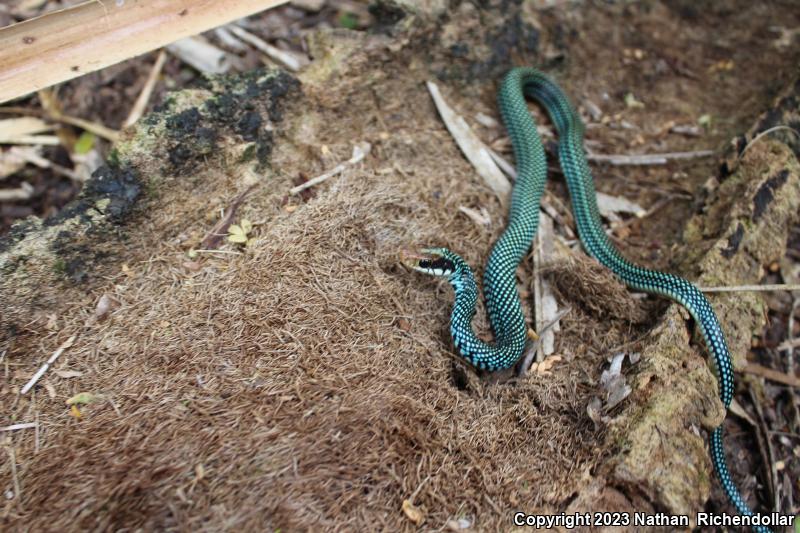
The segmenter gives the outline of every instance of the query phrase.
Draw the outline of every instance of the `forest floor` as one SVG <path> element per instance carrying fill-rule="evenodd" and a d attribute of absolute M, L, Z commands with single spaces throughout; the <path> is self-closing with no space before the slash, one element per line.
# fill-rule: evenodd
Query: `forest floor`
<path fill-rule="evenodd" d="M 6 494 L 2 522 L 10 527 L 230 529 L 237 528 L 384 530 L 461 528 L 489 531 L 509 527 L 512 511 L 553 512 L 592 509 L 731 510 L 707 462 L 703 436 L 722 416 L 701 346 L 677 308 L 655 298 L 632 297 L 573 249 L 569 266 L 554 265 L 550 275 L 561 303 L 575 309 L 561 320 L 551 369 L 497 384 L 455 360 L 446 327 L 451 297 L 448 286 L 401 269 L 398 250 L 419 244 L 448 245 L 480 270 L 491 243 L 503 228 L 504 209 L 452 142 L 424 86 L 430 79 L 485 143 L 511 160 L 510 147 L 493 100 L 498 80 L 511 65 L 536 65 L 557 79 L 587 121 L 586 148 L 593 154 L 647 154 L 712 150 L 712 155 L 658 165 L 593 165 L 598 190 L 642 205 L 647 216 L 611 220 L 613 241 L 635 262 L 713 285 L 799 283 L 800 229 L 795 223 L 798 141 L 780 130 L 748 146 L 759 133 L 779 124 L 798 128 L 799 13 L 790 3 L 728 2 L 571 3 L 551 2 L 421 3 L 416 15 L 384 2 L 370 12 L 362 4 L 321 3 L 317 8 L 284 7 L 254 19 L 248 28 L 310 62 L 293 75 L 252 71 L 262 59 L 252 50 L 236 52 L 240 74 L 207 82 L 176 58 L 168 59 L 145 117 L 114 146 L 71 126 L 58 127 L 59 144 L 40 153 L 63 168 L 75 170 L 86 145 L 114 163 L 73 202 L 81 180 L 28 165 L 3 178 L 4 189 L 30 182 L 36 193 L 27 201 L 2 202 L 0 353 L 6 411 L 0 426 L 33 422 L 31 428 L 0 433 L 9 460 L 0 465 L 0 487 Z M 737 361 L 737 412 L 726 418 L 728 459 L 743 496 L 757 509 L 797 514 L 800 499 L 800 417 L 797 392 L 797 351 L 785 346 L 800 335 L 797 291 L 712 295 Z M 152 54 L 66 84 L 56 92 L 13 103 L 16 115 L 46 116 L 49 107 L 117 130 L 123 124 L 156 57 Z M 596 418 L 590 411 L 609 359 L 620 352 L 640 358 L 623 368 L 634 393 Z M 553 160 L 548 196 L 557 213 L 557 236 L 569 243 L 571 227 L 567 189 Z M 354 144 L 370 142 L 369 156 L 325 183 L 293 196 L 288 190 L 350 158 Z M 20 389 L 60 345 L 65 352 L 28 395 Z M 552 154 L 556 140 L 540 109 L 532 105 Z M 246 227 L 247 245 L 227 241 L 230 223 Z M 527 260 L 519 272 L 521 287 L 530 287 L 536 274 Z M 654 472 L 636 472 L 633 463 L 642 448 L 657 454 L 640 462 Z M 480 226 L 458 208 L 485 212 L 490 224 Z M 669 444 L 637 441 L 645 426 Z M 51 219 L 46 223 L 13 221 L 32 214 Z M 650 418 L 667 405 L 672 412 L 662 423 Z M 763 246 L 737 234 L 737 225 L 763 241 Z M 672 487 L 676 475 L 691 480 L 691 487 Z M 600 288 L 581 284 L 576 272 L 592 278 Z M 661 405 L 657 396 L 677 388 Z M 481 313 L 476 325 L 489 333 Z"/>

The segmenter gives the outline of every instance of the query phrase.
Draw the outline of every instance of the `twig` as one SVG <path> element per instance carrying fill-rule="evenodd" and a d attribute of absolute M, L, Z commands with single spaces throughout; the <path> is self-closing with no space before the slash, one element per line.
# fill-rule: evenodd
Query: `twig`
<path fill-rule="evenodd" d="M 741 369 L 741 372 L 760 376 L 775 382 L 783 384 L 792 387 L 800 389 L 800 379 L 794 376 L 762 366 L 756 363 L 748 363 L 745 367 Z"/>
<path fill-rule="evenodd" d="M 37 424 L 34 422 L 30 423 L 20 423 L 7 426 L 3 427 L 0 427 L 0 432 L 10 431 L 14 431 L 24 429 L 35 428 Z"/>
<path fill-rule="evenodd" d="M 569 306 L 560 311 L 557 315 L 538 332 L 537 332 L 540 336 L 539 340 L 534 341 L 526 350 L 522 360 L 522 363 L 519 367 L 517 374 L 518 377 L 522 377 L 526 375 L 531 365 L 538 348 L 538 345 L 541 341 L 541 335 L 556 324 L 566 315 L 571 311 L 571 307 Z"/>
<path fill-rule="evenodd" d="M 673 160 L 682 160 L 712 156 L 716 153 L 712 150 L 699 150 L 697 151 L 660 153 L 654 154 L 609 155 L 588 153 L 586 157 L 588 161 L 608 163 L 615 166 L 632 165 L 661 165 Z"/>
<path fill-rule="evenodd" d="M 8 189 L 0 189 L 0 201 L 22 201 L 30 199 L 32 197 L 35 190 L 28 182 L 21 182 L 19 187 Z"/>
<path fill-rule="evenodd" d="M 59 347 L 51 356 L 48 360 L 34 375 L 21 390 L 21 394 L 26 394 L 36 383 L 49 368 L 61 355 L 65 350 L 71 347 L 77 336 L 77 334 L 73 334 L 63 343 Z"/>
<path fill-rule="evenodd" d="M 80 175 L 73 170 L 59 165 L 40 155 L 35 151 L 31 150 L 19 150 L 17 146 L 9 151 L 17 151 L 14 153 L 27 162 L 32 164 L 40 168 L 50 169 L 57 174 L 63 175 L 74 181 L 81 183 L 85 181 Z"/>
<path fill-rule="evenodd" d="M 38 453 L 40 449 L 40 433 L 39 418 L 39 414 L 38 409 L 35 413 L 35 419 L 34 448 L 34 453 Z"/>
<path fill-rule="evenodd" d="M 15 451 L 13 446 L 8 446 L 7 451 L 9 455 L 10 461 L 10 466 L 12 477 L 14 489 L 14 498 L 18 501 L 20 500 L 21 490 L 18 478 L 16 460 L 16 456 Z"/>
<path fill-rule="evenodd" d="M 773 506 L 775 511 L 779 511 L 780 494 L 780 490 L 777 484 L 777 470 L 774 459 L 774 452 L 769 435 L 766 423 L 764 419 L 762 407 L 751 382 L 748 388 L 750 397 L 755 409 L 757 416 L 760 430 L 757 434 L 757 441 L 768 473 L 770 490 L 773 500 Z"/>
<path fill-rule="evenodd" d="M 485 208 L 481 208 L 481 211 L 480 211 L 461 205 L 458 209 L 479 226 L 489 226 L 491 223 L 491 219 L 488 213 Z"/>
<path fill-rule="evenodd" d="M 150 99 L 166 59 L 166 52 L 162 49 L 149 73 L 148 77 L 128 116 L 123 124 L 123 128 L 129 127 L 138 121 L 143 114 Z"/>
<path fill-rule="evenodd" d="M 191 250 L 195 253 L 212 253 L 234 255 L 244 255 L 240 252 L 228 250 L 205 249 L 197 249 L 195 250 Z"/>
<path fill-rule="evenodd" d="M 39 109 L 10 106 L 5 107 L 0 107 L 0 113 L 11 114 L 22 114 L 33 115 L 46 118 L 53 121 L 72 125 L 92 133 L 109 141 L 114 142 L 119 139 L 119 132 L 97 123 L 59 113 L 50 113 Z"/>
<path fill-rule="evenodd" d="M 648 209 L 640 216 L 630 218 L 620 222 L 613 227 L 613 231 L 618 231 L 632 225 L 638 221 L 649 217 L 660 210 L 668 203 L 676 197 L 669 195 L 671 196 L 664 197 L 660 199 Z"/>
<path fill-rule="evenodd" d="M 488 150 L 490 156 L 507 177 L 512 180 L 516 180 L 516 176 L 517 174 L 515 168 L 506 159 L 501 156 L 491 148 L 487 147 L 487 152 Z"/>
<path fill-rule="evenodd" d="M 585 158 L 589 161 L 598 162 L 606 162 L 612 165 L 618 166 L 629 165 L 660 165 L 672 160 L 680 160 L 712 156 L 715 152 L 712 150 L 698 150 L 700 151 L 678 152 L 672 152 L 652 154 L 632 154 L 628 155 L 622 154 L 601 154 L 587 153 Z M 508 175 L 515 174 L 512 167 L 502 157 L 492 151 L 490 154 L 498 164 Z M 507 170 L 511 168 L 511 173 Z"/>
<path fill-rule="evenodd" d="M 800 290 L 800 284 L 765 284 L 763 285 L 751 285 L 729 286 L 707 287 L 700 287 L 701 292 L 711 293 L 720 292 L 749 292 L 772 291 L 791 291 Z"/>
<path fill-rule="evenodd" d="M 505 514 L 503 512 L 496 503 L 484 492 L 483 494 L 484 498 L 489 504 L 498 516 L 501 516 Z"/>
<path fill-rule="evenodd" d="M 284 51 L 276 47 L 271 45 L 259 37 L 234 24 L 230 24 L 225 28 L 242 40 L 250 44 L 265 54 L 271 59 L 276 61 L 290 70 L 297 72 L 308 63 L 307 58 L 300 58 L 295 54 Z"/>
<path fill-rule="evenodd" d="M 752 139 L 745 147 L 740 154 L 738 159 L 741 159 L 750 147 L 759 140 L 770 133 L 777 131 L 785 130 L 791 132 L 800 139 L 800 132 L 789 126 L 783 125 L 778 125 L 761 132 Z"/>
<path fill-rule="evenodd" d="M 757 424 L 748 413 L 744 409 L 734 397 L 729 407 L 730 412 L 735 415 L 749 423 L 752 426 L 756 428 Z"/>
<path fill-rule="evenodd" d="M 200 36 L 191 36 L 171 43 L 166 47 L 167 51 L 179 58 L 184 62 L 201 72 L 213 74 L 222 74 L 228 72 L 232 66 L 232 62 L 228 53 L 215 46 Z"/>
<path fill-rule="evenodd" d="M 354 146 L 351 158 L 347 161 L 338 165 L 333 169 L 321 175 L 290 189 L 289 193 L 293 195 L 297 194 L 307 189 L 325 181 L 330 178 L 337 175 L 343 171 L 349 166 L 355 165 L 365 158 L 371 152 L 371 144 L 367 142 L 361 142 Z"/>

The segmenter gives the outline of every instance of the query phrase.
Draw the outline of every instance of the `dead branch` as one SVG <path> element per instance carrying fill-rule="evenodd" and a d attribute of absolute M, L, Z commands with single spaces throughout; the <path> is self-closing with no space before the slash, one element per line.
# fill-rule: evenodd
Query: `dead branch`
<path fill-rule="evenodd" d="M 763 377 L 772 381 L 796 388 L 800 389 L 800 380 L 796 376 L 792 376 L 782 372 L 771 369 L 755 363 L 748 363 L 741 371 L 745 373 L 756 375 Z"/>
<path fill-rule="evenodd" d="M 588 161 L 608 163 L 615 166 L 634 165 L 662 165 L 673 160 L 682 160 L 712 156 L 716 153 L 712 150 L 699 150 L 697 151 L 660 153 L 652 154 L 633 154 L 629 155 L 615 154 L 610 155 L 587 153 L 586 157 Z"/>
<path fill-rule="evenodd" d="M 67 9 L 57 11 L 0 29 L 0 102 L 7 101 L 162 47 L 172 42 L 281 4 L 287 0 L 228 0 L 224 2 L 213 0 L 162 0 L 115 2 L 92 0 Z"/>

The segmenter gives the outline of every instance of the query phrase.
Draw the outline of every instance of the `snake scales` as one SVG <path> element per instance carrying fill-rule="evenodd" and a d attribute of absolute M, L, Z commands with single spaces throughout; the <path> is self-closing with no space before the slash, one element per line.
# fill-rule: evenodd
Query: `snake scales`
<path fill-rule="evenodd" d="M 720 398 L 727 410 L 733 398 L 734 388 L 732 363 L 720 324 L 707 299 L 696 287 L 680 277 L 636 266 L 624 258 L 611 243 L 601 225 L 593 179 L 583 151 L 584 127 L 580 118 L 560 88 L 542 73 L 534 68 L 514 68 L 506 75 L 499 90 L 498 101 L 501 114 L 512 141 L 517 167 L 517 178 L 513 189 L 507 227 L 493 247 L 484 272 L 483 283 L 487 311 L 495 337 L 494 345 L 477 338 L 471 326 L 479 292 L 471 269 L 459 256 L 445 248 L 428 248 L 410 263 L 415 270 L 447 278 L 456 294 L 450 325 L 453 341 L 460 354 L 475 367 L 491 371 L 512 367 L 518 360 L 525 347 L 527 330 L 516 285 L 515 269 L 529 248 L 538 227 L 539 206 L 547 175 L 545 153 L 533 119 L 527 108 L 526 96 L 535 99 L 546 109 L 559 134 L 559 159 L 570 193 L 573 212 L 581 242 L 588 253 L 609 269 L 630 288 L 667 297 L 684 306 L 695 320 L 712 357 L 713 369 L 718 380 Z M 723 428 L 721 424 L 710 436 L 710 455 L 721 484 L 731 502 L 742 516 L 753 514 L 740 495 L 730 475 L 723 449 Z M 757 525 L 756 532 L 767 533 L 769 528 Z"/>

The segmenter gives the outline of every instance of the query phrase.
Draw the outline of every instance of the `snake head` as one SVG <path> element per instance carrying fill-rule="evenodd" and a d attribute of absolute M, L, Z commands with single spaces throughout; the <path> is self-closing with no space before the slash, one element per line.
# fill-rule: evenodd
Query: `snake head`
<path fill-rule="evenodd" d="M 419 253 L 408 252 L 406 251 L 401 252 L 401 260 L 408 268 L 431 275 L 442 277 L 450 277 L 458 272 L 458 264 L 461 262 L 459 257 L 445 248 L 422 248 Z"/>

